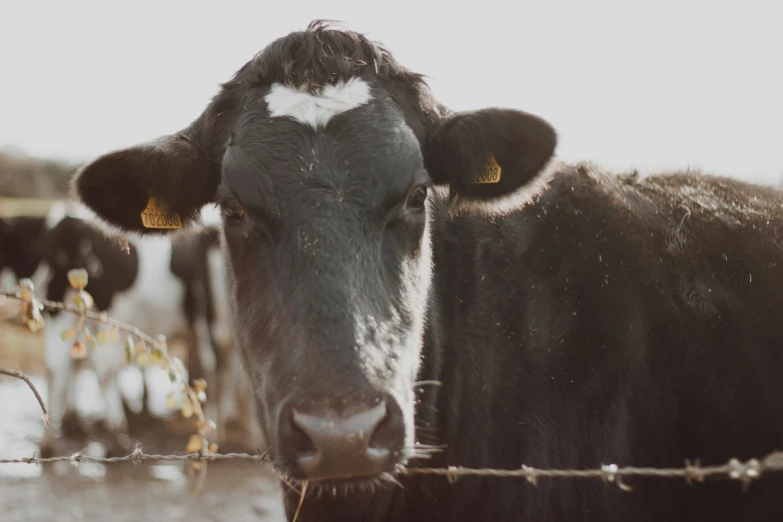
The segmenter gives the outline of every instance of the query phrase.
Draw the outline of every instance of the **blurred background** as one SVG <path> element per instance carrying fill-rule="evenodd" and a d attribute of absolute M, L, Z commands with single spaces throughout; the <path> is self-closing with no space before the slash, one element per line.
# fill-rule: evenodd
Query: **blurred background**
<path fill-rule="evenodd" d="M 593 161 L 615 171 L 637 170 L 643 175 L 656 171 L 688 168 L 773 186 L 783 186 L 783 6 L 775 1 L 722 4 L 707 1 L 609 2 L 420 2 L 313 1 L 277 2 L 223 0 L 214 2 L 136 0 L 131 2 L 5 0 L 0 5 L 0 217 L 47 214 L 53 202 L 68 200 L 67 181 L 77 166 L 107 151 L 141 142 L 182 128 L 200 113 L 223 82 L 269 42 L 318 18 L 336 19 L 384 44 L 410 69 L 426 74 L 437 98 L 455 110 L 500 106 L 518 108 L 546 118 L 559 132 L 558 157 L 570 161 Z M 178 465 L 109 466 L 93 465 L 44 467 L 25 464 L 0 464 L 0 521 L 133 520 L 156 514 L 170 520 L 279 520 L 275 479 L 252 465 L 211 465 L 204 491 L 196 500 L 187 496 L 187 477 Z M 22 382 L 2 377 L 0 381 L 0 458 L 27 457 L 36 452 L 43 433 L 36 401 Z M 17 319 L 15 303 L 0 306 L 0 366 L 28 372 L 45 395 L 42 335 L 29 333 Z M 102 406 L 94 375 L 79 373 L 78 402 L 85 416 L 101 417 Z M 185 444 L 167 429 L 144 440 L 175 440 L 176 452 Z M 100 439 L 91 435 L 66 447 L 74 452 Z"/>

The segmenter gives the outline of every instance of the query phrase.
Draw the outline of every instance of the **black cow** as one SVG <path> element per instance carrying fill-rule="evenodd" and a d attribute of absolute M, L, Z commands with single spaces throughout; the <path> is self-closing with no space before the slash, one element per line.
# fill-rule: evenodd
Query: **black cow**
<path fill-rule="evenodd" d="M 401 66 L 385 48 L 354 32 L 315 22 L 306 29 L 278 39 L 238 70 L 196 120 L 181 132 L 99 157 L 75 174 L 74 193 L 102 218 L 132 233 L 148 233 L 139 216 L 152 193 L 188 222 L 207 201 L 221 204 L 234 328 L 276 468 L 305 493 L 297 520 L 510 520 L 552 521 L 777 520 L 783 518 L 782 483 L 768 478 L 743 493 L 737 481 L 689 486 L 682 480 L 627 478 L 631 492 L 590 479 L 541 479 L 537 487 L 522 479 L 464 478 L 452 484 L 443 477 L 389 476 L 398 466 L 457 466 L 519 469 L 522 464 L 546 468 L 598 468 L 602 463 L 680 468 L 688 458 L 714 465 L 783 449 L 783 335 L 779 315 L 783 305 L 783 197 L 776 191 L 721 178 L 683 173 L 640 179 L 634 175 L 617 176 L 590 165 L 563 165 L 553 160 L 558 136 L 545 120 L 516 110 L 496 108 L 453 113 L 434 99 L 421 77 Z M 285 485 L 285 506 L 290 519 L 298 509 L 300 494 Z"/>
<path fill-rule="evenodd" d="M 45 292 L 40 292 L 41 287 L 45 287 L 49 279 L 49 270 L 44 262 L 45 252 L 45 242 L 50 224 L 45 216 L 16 216 L 12 217 L 0 217 L 0 288 L 11 292 L 17 288 L 19 280 L 26 278 L 32 279 L 40 297 L 45 297 Z M 76 436 L 85 434 L 75 414 L 71 411 L 67 411 L 62 418 L 62 433 L 69 436 Z M 48 317 L 51 311 L 47 310 L 44 314 Z M 130 411 L 125 403 L 126 414 Z M 63 276 L 63 284 L 67 284 Z"/>
<path fill-rule="evenodd" d="M 232 372 L 234 356 L 227 336 L 228 314 L 221 299 L 213 297 L 215 284 L 221 289 L 224 270 L 221 263 L 212 262 L 212 250 L 219 256 L 217 230 L 212 226 L 187 231 L 175 237 L 156 241 L 126 241 L 114 231 L 106 230 L 88 213 L 81 212 L 71 215 L 65 207 L 57 206 L 44 218 L 30 218 L 23 221 L 25 228 L 14 221 L 13 234 L 4 234 L 4 243 L 14 247 L 5 252 L 11 267 L 23 266 L 24 270 L 17 269 L 13 275 L 16 279 L 36 274 L 38 295 L 49 300 L 68 302 L 71 290 L 67 278 L 68 270 L 85 267 L 89 275 L 88 290 L 93 297 L 95 310 L 108 311 L 112 318 L 134 325 L 151 334 L 185 335 L 188 341 L 188 374 L 191 379 L 205 377 L 210 385 L 207 413 L 218 425 L 217 439 L 225 438 L 225 415 L 243 415 L 235 403 L 239 398 L 234 383 L 218 383 L 218 372 Z M 49 455 L 56 451 L 56 435 L 78 436 L 86 434 L 76 414 L 74 371 L 76 366 L 69 355 L 69 343 L 59 338 L 63 330 L 76 324 L 75 316 L 48 309 L 45 313 L 44 342 L 47 367 L 48 403 L 53 425 L 42 442 L 42 454 Z M 105 426 L 110 436 L 114 437 L 136 426 L 146 426 L 153 420 L 147 406 L 147 386 L 143 380 L 142 409 L 135 413 L 118 387 L 117 373 L 126 366 L 125 351 L 122 338 L 87 354 L 87 363 L 97 374 L 106 407 Z M 128 448 L 113 446 L 109 451 L 127 453 Z M 222 412 L 217 407 L 218 399 L 225 405 Z"/>

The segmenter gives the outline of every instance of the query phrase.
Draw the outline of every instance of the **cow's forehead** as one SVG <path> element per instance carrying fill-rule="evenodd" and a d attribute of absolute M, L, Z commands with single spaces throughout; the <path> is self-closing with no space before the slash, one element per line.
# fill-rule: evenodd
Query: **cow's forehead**
<path fill-rule="evenodd" d="M 324 127 L 335 116 L 346 112 L 366 104 L 372 99 L 370 85 L 362 78 L 354 77 L 345 82 L 339 82 L 334 85 L 327 85 L 314 94 L 278 83 L 272 85 L 268 93 L 264 98 L 267 104 L 269 115 L 274 118 L 281 117 L 290 117 L 317 130 Z"/>
<path fill-rule="evenodd" d="M 369 83 L 357 77 L 342 83 L 327 86 L 314 94 L 274 83 L 259 99 L 264 101 L 241 114 L 233 130 L 233 137 L 224 157 L 224 182 L 236 192 L 242 191 L 252 199 L 255 192 L 261 205 L 268 205 L 270 198 L 297 198 L 307 187 L 317 187 L 384 199 L 384 191 L 403 189 L 423 167 L 419 142 L 397 105 L 381 90 L 372 89 Z"/>

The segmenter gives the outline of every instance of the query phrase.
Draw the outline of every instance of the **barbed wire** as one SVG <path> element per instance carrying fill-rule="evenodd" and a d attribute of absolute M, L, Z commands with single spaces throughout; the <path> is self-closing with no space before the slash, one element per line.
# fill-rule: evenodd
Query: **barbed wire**
<path fill-rule="evenodd" d="M 454 465 L 443 468 L 411 467 L 400 467 L 391 474 L 399 476 L 428 475 L 445 477 L 452 483 L 462 477 L 523 478 L 535 486 L 540 478 L 598 478 L 609 483 L 615 483 L 625 491 L 632 489 L 622 482 L 625 477 L 683 478 L 689 483 L 703 481 L 707 478 L 721 476 L 743 482 L 743 489 L 766 473 L 783 471 L 783 452 L 774 452 L 760 459 L 754 458 L 744 461 L 734 457 L 723 465 L 703 466 L 686 460 L 683 468 L 620 467 L 615 464 L 602 465 L 596 469 L 542 469 L 523 465 L 518 469 L 469 468 Z M 212 461 L 241 460 L 253 461 L 256 465 L 269 464 L 277 474 L 284 478 L 283 474 L 275 469 L 268 452 L 219 454 L 214 445 L 206 446 L 206 435 L 192 435 L 186 449 L 189 453 L 164 455 L 143 453 L 140 444 L 128 455 L 121 457 L 97 457 L 86 455 L 84 450 L 70 455 L 46 458 L 34 457 L 6 459 L 0 459 L 0 464 L 46 464 L 64 462 L 77 466 L 82 463 L 111 464 L 126 462 L 141 464 L 148 461 L 170 461 L 195 463 L 193 469 L 201 469 L 199 482 L 203 483 L 206 471 L 206 463 Z M 161 349 L 165 357 L 170 358 L 165 351 L 165 340 L 156 339 L 133 326 L 108 318 L 106 314 L 93 312 L 79 302 L 79 307 L 73 307 L 60 302 L 39 300 L 34 296 L 32 285 L 23 279 L 20 292 L 0 291 L 0 296 L 22 301 L 22 314 L 31 330 L 35 331 L 43 322 L 37 314 L 40 306 L 64 311 L 113 326 Z M 194 404 L 194 411 L 202 428 L 208 422 L 200 406 L 201 399 L 180 373 L 176 371 L 184 385 L 185 391 Z M 24 380 L 33 391 L 46 416 L 46 407 L 37 390 L 23 373 L 13 370 L 1 369 L 0 373 Z M 89 300 L 91 296 L 82 290 L 86 284 L 86 279 L 73 287 L 82 292 L 82 300 Z M 196 447 L 199 451 L 189 451 Z"/>
<path fill-rule="evenodd" d="M 632 490 L 621 479 L 631 477 L 682 478 L 689 484 L 703 481 L 709 477 L 722 477 L 741 481 L 746 488 L 752 480 L 759 480 L 765 473 L 783 471 L 783 452 L 773 452 L 760 459 L 754 458 L 744 461 L 734 458 L 721 465 L 701 466 L 696 462 L 685 461 L 685 466 L 680 468 L 620 467 L 615 464 L 602 465 L 595 469 L 543 469 L 523 465 L 517 469 L 468 468 L 457 466 L 442 468 L 407 467 L 395 470 L 392 474 L 400 476 L 427 475 L 443 476 L 453 483 L 459 478 L 466 477 L 522 478 L 536 486 L 539 478 L 597 478 L 609 483 L 616 483 L 622 490 Z M 257 466 L 264 464 L 273 465 L 268 451 L 254 454 L 245 453 L 211 454 L 199 452 L 175 455 L 146 454 L 138 445 L 133 452 L 123 457 L 96 457 L 85 455 L 85 450 L 65 456 L 46 458 L 31 457 L 27 458 L 0 459 L 0 464 L 46 464 L 66 461 L 76 466 L 82 463 L 112 464 L 124 462 L 142 464 L 148 461 L 194 461 L 199 462 L 237 460 L 253 461 Z"/>
<path fill-rule="evenodd" d="M 256 455 L 244 453 L 212 454 L 199 452 L 176 455 L 176 454 L 165 455 L 144 453 L 138 445 L 133 452 L 125 456 L 119 457 L 96 457 L 85 454 L 86 449 L 66 456 L 43 458 L 34 457 L 7 459 L 0 459 L 0 464 L 17 464 L 21 463 L 34 464 L 48 464 L 60 462 L 68 462 L 75 465 L 82 463 L 113 464 L 125 462 L 132 462 L 136 464 L 142 464 L 146 461 L 194 461 L 199 462 L 229 460 L 252 460 L 258 465 L 268 461 L 268 452 L 260 452 Z"/>

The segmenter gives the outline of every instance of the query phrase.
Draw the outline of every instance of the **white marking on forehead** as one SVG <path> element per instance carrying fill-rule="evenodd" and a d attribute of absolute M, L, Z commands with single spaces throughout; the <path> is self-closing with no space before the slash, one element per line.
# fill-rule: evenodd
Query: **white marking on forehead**
<path fill-rule="evenodd" d="M 291 88 L 278 83 L 272 85 L 270 91 L 265 98 L 271 117 L 287 116 L 295 119 L 303 124 L 316 128 L 325 126 L 332 117 L 365 104 L 371 100 L 370 87 L 365 81 L 359 78 L 352 78 L 346 82 L 335 85 L 328 85 L 322 89 L 319 95 L 314 95 Z"/>

